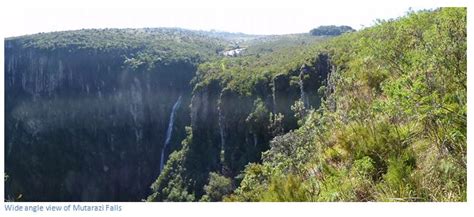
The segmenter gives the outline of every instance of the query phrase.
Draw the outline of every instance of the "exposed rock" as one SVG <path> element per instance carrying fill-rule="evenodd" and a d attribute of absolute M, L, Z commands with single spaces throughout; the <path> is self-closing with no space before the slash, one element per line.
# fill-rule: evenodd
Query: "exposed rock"
<path fill-rule="evenodd" d="M 318 93 L 318 89 L 322 86 L 327 86 L 328 77 L 331 71 L 331 66 L 329 58 L 327 54 L 320 53 L 315 59 L 313 66 L 304 65 L 300 68 L 300 72 L 299 76 L 300 82 L 301 100 L 304 102 L 305 108 L 317 108 L 320 106 L 321 100 L 322 95 Z"/>
<path fill-rule="evenodd" d="M 289 74 L 280 74 L 274 77 L 272 85 L 273 85 L 273 94 L 274 108 L 273 113 L 276 114 L 280 113 L 284 115 L 284 127 L 285 131 L 289 131 L 291 129 L 295 129 L 297 126 L 296 119 L 294 118 L 293 111 L 291 111 L 291 105 L 300 98 L 300 87 L 290 83 L 290 77 L 291 73 Z"/>
<path fill-rule="evenodd" d="M 150 71 L 136 71 L 125 66 L 123 56 L 119 53 L 103 53 L 92 50 L 79 50 L 59 49 L 52 51 L 20 47 L 13 41 L 6 41 L 5 47 L 6 131 L 6 171 L 10 177 L 11 185 L 9 191 L 21 193 L 26 201 L 136 201 L 146 197 L 149 184 L 155 180 L 159 173 L 160 152 L 165 138 L 168 122 L 169 112 L 178 97 L 183 94 L 183 104 L 190 104 L 191 88 L 189 84 L 195 72 L 195 66 L 180 61 L 167 66 L 157 65 Z M 184 127 L 190 123 L 189 106 L 183 106 L 177 113 L 172 146 L 166 151 L 165 156 L 180 147 L 180 142 L 185 136 Z"/>
<path fill-rule="evenodd" d="M 12 181 L 8 191 L 21 192 L 27 201 L 137 201 L 149 195 L 148 187 L 160 174 L 160 162 L 166 160 L 171 152 L 180 148 L 180 143 L 185 137 L 185 126 L 192 126 L 192 137 L 180 159 L 173 164 L 180 163 L 179 170 L 167 173 L 181 178 L 180 186 L 188 191 L 185 200 L 199 199 L 204 193 L 203 186 L 207 183 L 209 173 L 219 171 L 227 177 L 236 177 L 249 162 L 260 162 L 262 152 L 267 150 L 273 135 L 269 126 L 270 113 L 283 114 L 282 131 L 287 132 L 298 127 L 291 107 L 297 100 L 303 99 L 306 108 L 318 108 L 321 96 L 316 92 L 326 81 L 331 70 L 328 55 L 319 54 L 312 66 L 304 65 L 298 70 L 283 73 L 271 78 L 260 79 L 253 85 L 251 94 L 244 94 L 232 89 L 222 87 L 221 81 L 215 80 L 196 88 L 192 94 L 190 82 L 197 67 L 186 62 L 176 62 L 166 65 L 155 64 L 151 69 L 132 68 L 124 64 L 125 58 L 119 53 L 103 53 L 93 50 L 77 50 L 73 52 L 66 48 L 47 52 L 40 49 L 22 48 L 7 40 L 5 61 L 6 101 L 6 170 Z M 165 139 L 168 131 L 174 133 L 169 142 Z M 174 123 L 170 124 L 170 113 L 174 109 Z M 173 109 L 182 95 L 181 107 Z M 167 195 L 160 196 L 160 200 L 172 200 Z M 161 183 L 158 188 L 169 188 L 167 184 Z M 162 148 L 168 142 L 171 147 Z M 172 176 L 162 180 L 172 180 Z M 163 189 L 154 190 L 161 193 Z"/>

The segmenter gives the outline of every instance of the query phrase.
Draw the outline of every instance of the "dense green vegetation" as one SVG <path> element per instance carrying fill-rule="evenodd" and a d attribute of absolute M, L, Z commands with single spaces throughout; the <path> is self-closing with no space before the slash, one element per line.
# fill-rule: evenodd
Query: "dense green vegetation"
<path fill-rule="evenodd" d="M 353 32 L 355 31 L 352 27 L 348 26 L 339 26 L 331 25 L 329 26 L 321 26 L 317 28 L 310 30 L 310 32 L 309 33 L 314 36 L 336 36 L 340 35 L 344 33 Z"/>
<path fill-rule="evenodd" d="M 269 82 L 276 74 L 287 74 L 290 72 L 299 70 L 302 64 L 311 64 L 312 56 L 317 50 L 319 44 L 328 39 L 323 37 L 313 37 L 302 34 L 293 34 L 295 35 L 272 36 L 260 38 L 247 42 L 242 46 L 247 46 L 244 55 L 236 58 L 232 57 L 221 58 L 214 61 L 209 61 L 199 65 L 198 72 L 195 81 L 198 87 L 208 84 L 211 80 L 217 80 L 222 84 L 223 88 L 228 88 L 247 95 L 251 95 L 253 87 L 260 82 Z"/>
<path fill-rule="evenodd" d="M 95 53 L 107 53 L 120 54 L 129 59 L 129 63 L 136 67 L 140 65 L 148 65 L 180 61 L 184 61 L 197 64 L 216 55 L 226 47 L 229 43 L 226 39 L 230 37 L 226 35 L 227 38 L 209 33 L 199 32 L 176 28 L 145 28 L 143 29 L 87 29 L 75 31 L 69 31 L 45 33 L 9 38 L 9 40 L 14 40 L 24 48 L 41 49 L 50 52 L 60 49 L 65 49 L 71 52 L 79 50 L 88 50 Z"/>
<path fill-rule="evenodd" d="M 234 57 L 223 57 L 200 64 L 193 82 L 194 86 L 194 101 L 191 105 L 195 119 L 188 131 L 188 137 L 183 143 L 183 148 L 172 154 L 165 168 L 152 187 L 153 194 L 146 200 L 153 201 L 215 201 L 224 197 L 223 192 L 230 193 L 229 189 L 234 189 L 240 172 L 248 163 L 261 161 L 261 152 L 268 150 L 268 142 L 273 136 L 281 134 L 295 128 L 297 124 L 290 107 L 300 93 L 299 76 L 301 66 L 306 65 L 310 68 L 314 68 L 314 55 L 317 51 L 318 45 L 328 39 L 302 34 L 262 37 L 240 44 L 246 49 L 242 56 Z M 201 122 L 201 116 L 206 117 Z M 270 100 L 273 96 L 275 103 Z"/>
<path fill-rule="evenodd" d="M 135 201 L 145 198 L 150 201 L 467 201 L 467 50 L 466 8 L 442 8 L 428 11 L 408 12 L 404 17 L 378 21 L 374 26 L 357 31 L 347 26 L 322 26 L 303 34 L 264 36 L 237 33 L 194 31 L 175 28 L 115 29 L 96 29 L 47 33 L 5 39 L 6 123 L 6 152 L 5 200 L 50 201 Z M 225 56 L 225 51 L 242 50 L 238 55 Z M 166 162 L 161 170 L 161 161 Z"/>
<path fill-rule="evenodd" d="M 253 107 L 246 120 L 273 129 L 285 127 L 283 121 L 286 117 L 279 113 L 273 113 L 262 101 L 260 89 L 273 81 L 272 89 L 280 75 L 289 76 L 290 86 L 305 80 L 299 72 L 306 69 L 318 71 L 325 55 L 329 55 L 332 71 L 326 85 L 317 90 L 317 96 L 322 97 L 322 103 L 309 108 L 297 100 L 291 108 L 300 128 L 285 133 L 284 129 L 270 135 L 275 136 L 270 142 L 269 150 L 262 153 L 261 162 L 249 161 L 241 175 L 234 176 L 223 170 L 211 169 L 209 175 L 193 175 L 188 170 L 194 168 L 196 164 L 206 165 L 201 158 L 212 159 L 212 154 L 204 150 L 196 151 L 194 139 L 202 136 L 189 133 L 182 150 L 176 153 L 165 171 L 153 185 L 154 194 L 148 200 L 192 200 L 215 201 L 221 198 L 225 201 L 465 201 L 467 185 L 466 174 L 467 147 L 466 140 L 467 111 L 466 106 L 466 8 L 443 8 L 432 11 L 409 12 L 405 17 L 378 22 L 375 26 L 330 39 L 319 38 L 312 40 L 302 35 L 258 39 L 248 42 L 247 52 L 242 57 L 218 59 L 201 64 L 194 82 L 196 91 L 218 85 L 223 89 L 223 93 L 234 92 L 244 106 L 246 98 L 255 99 Z M 330 35 L 335 27 L 319 28 Z M 208 181 L 206 185 L 200 184 L 206 176 Z M 207 153 L 200 157 L 193 152 Z M 234 186 L 238 186 L 232 193 L 228 190 Z"/>
<path fill-rule="evenodd" d="M 380 22 L 374 27 L 332 39 L 325 46 L 323 50 L 330 53 L 332 63 L 337 67 L 331 77 L 331 94 L 326 96 L 323 106 L 304 117 L 304 125 L 297 130 L 273 139 L 270 150 L 263 154 L 263 164 L 250 164 L 245 168 L 243 181 L 227 201 L 466 201 L 467 178 L 466 171 L 467 150 L 466 137 L 466 74 L 466 8 L 444 8 L 439 10 L 409 13 L 406 17 Z"/>

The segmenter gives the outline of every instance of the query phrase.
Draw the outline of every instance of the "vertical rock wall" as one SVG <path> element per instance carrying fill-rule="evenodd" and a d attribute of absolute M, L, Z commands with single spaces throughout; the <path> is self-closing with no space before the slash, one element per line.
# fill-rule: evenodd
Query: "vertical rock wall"
<path fill-rule="evenodd" d="M 182 94 L 184 106 L 180 107 L 176 113 L 173 135 L 165 157 L 172 151 L 180 147 L 180 142 L 185 136 L 184 127 L 190 124 L 189 106 L 192 91 L 189 83 L 195 72 L 195 66 L 181 61 L 167 65 L 157 65 L 150 71 L 131 70 L 124 63 L 124 54 L 119 52 L 106 53 L 95 50 L 67 49 L 45 50 L 21 47 L 13 41 L 6 40 L 5 45 L 5 85 L 6 171 L 10 178 L 7 184 L 7 195 L 22 194 L 25 201 L 137 201 L 146 197 L 149 192 L 148 187 L 159 174 L 160 152 L 164 144 L 169 114 L 177 98 Z"/>

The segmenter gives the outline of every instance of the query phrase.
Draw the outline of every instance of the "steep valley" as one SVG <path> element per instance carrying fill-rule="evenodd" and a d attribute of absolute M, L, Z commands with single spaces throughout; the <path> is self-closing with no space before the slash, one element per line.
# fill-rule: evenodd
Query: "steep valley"
<path fill-rule="evenodd" d="M 184 30 L 158 29 L 143 33 L 138 30 L 85 30 L 81 32 L 69 32 L 49 33 L 5 40 L 6 55 L 5 59 L 6 97 L 6 155 L 7 173 L 11 179 L 7 184 L 7 195 L 21 195 L 26 201 L 139 201 L 149 195 L 149 186 L 158 176 L 170 153 L 181 148 L 181 142 L 186 136 L 185 127 L 191 125 L 195 135 L 203 135 L 195 138 L 195 147 L 207 144 L 207 148 L 197 148 L 202 154 L 199 158 L 210 154 L 215 157 L 206 158 L 203 181 L 209 171 L 221 170 L 222 164 L 219 160 L 221 143 L 218 118 L 222 118 L 222 139 L 226 138 L 228 151 L 224 151 L 233 175 L 237 175 L 246 163 L 259 161 L 261 152 L 267 149 L 270 137 L 266 129 L 250 132 L 244 121 L 252 107 L 253 99 L 230 91 L 224 92 L 218 84 L 194 90 L 191 81 L 195 76 L 198 64 L 206 59 L 202 53 L 190 60 L 178 51 L 170 51 L 177 58 L 163 57 L 161 43 L 170 43 L 170 47 L 187 37 L 204 41 L 197 45 L 191 40 L 182 51 L 193 55 L 195 45 L 216 57 L 224 47 L 220 44 L 232 44 L 222 39 L 214 38 Z M 177 38 L 142 42 L 159 48 L 150 49 L 139 43 L 135 47 L 127 40 L 143 37 L 163 38 L 176 33 Z M 96 39 L 93 34 L 105 34 L 111 37 L 123 37 L 124 47 L 100 43 L 108 43 L 108 39 Z M 295 100 L 300 89 L 294 88 L 293 98 L 276 97 L 284 101 L 278 105 L 288 113 L 290 102 Z M 272 92 L 265 83 L 261 95 L 267 99 L 268 106 L 272 106 Z M 246 144 L 254 147 L 250 150 L 245 150 Z M 282 94 L 289 90 L 281 89 Z M 60 44 L 62 38 L 66 43 Z"/>
<path fill-rule="evenodd" d="M 378 22 L 374 26 L 355 31 L 345 25 L 338 35 L 325 35 L 324 31 L 333 31 L 334 26 L 320 28 L 317 36 L 308 33 L 268 36 L 186 30 L 177 28 L 110 29 L 92 29 L 34 34 L 5 39 L 5 201 L 440 201 L 465 201 L 467 185 L 467 106 L 466 8 L 440 8 L 434 10 L 410 12 L 404 17 Z"/>

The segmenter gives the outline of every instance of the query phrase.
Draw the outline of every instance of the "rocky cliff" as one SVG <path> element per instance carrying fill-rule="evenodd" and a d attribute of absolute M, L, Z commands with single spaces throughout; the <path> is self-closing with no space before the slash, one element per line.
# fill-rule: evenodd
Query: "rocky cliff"
<path fill-rule="evenodd" d="M 121 53 L 105 52 L 89 49 L 81 50 L 66 48 L 52 51 L 32 48 L 23 48 L 14 41 L 7 40 L 5 60 L 6 122 L 6 171 L 11 179 L 7 189 L 10 194 L 23 194 L 24 200 L 35 201 L 135 201 L 145 197 L 148 192 L 148 185 L 159 175 L 160 153 L 164 144 L 171 110 L 174 103 L 181 96 L 184 105 L 189 105 L 191 94 L 190 81 L 194 75 L 195 66 L 189 63 L 179 61 L 166 65 L 155 64 L 151 70 L 132 69 L 125 64 Z M 170 147 L 166 151 L 165 158 L 175 149 L 180 148 L 180 141 L 185 138 L 184 127 L 190 123 L 189 106 L 181 106 L 177 112 Z"/>
<path fill-rule="evenodd" d="M 223 47 L 213 39 L 189 33 L 182 30 L 146 30 L 87 30 L 83 32 L 67 32 L 5 39 L 5 62 L 6 172 L 9 177 L 6 183 L 6 200 L 13 200 L 20 194 L 25 201 L 138 201 L 150 194 L 149 185 L 154 182 L 149 200 L 158 201 L 198 201 L 205 193 L 203 187 L 208 183 L 209 173 L 216 172 L 230 178 L 237 184 L 239 180 L 238 176 L 249 162 L 261 162 L 261 153 L 269 149 L 269 142 L 273 137 L 297 128 L 298 124 L 291 107 L 300 99 L 306 108 L 318 108 L 321 96 L 316 91 L 325 84 L 329 71 L 329 60 L 327 54 L 321 54 L 308 64 L 270 76 L 257 79 L 249 86 L 250 92 L 244 92 L 229 85 L 227 80 L 217 78 L 205 83 L 199 83 L 200 76 L 198 66 L 206 60 L 206 56 L 219 55 Z"/>
<path fill-rule="evenodd" d="M 254 85 L 251 94 L 244 94 L 230 88 L 223 87 L 222 81 L 214 80 L 203 86 L 198 86 L 194 89 L 191 105 L 191 131 L 186 141 L 186 145 L 176 156 L 165 171 L 152 186 L 154 194 L 149 197 L 148 201 L 190 201 L 199 200 L 205 193 L 203 187 L 207 184 L 210 172 L 217 172 L 234 180 L 238 184 L 238 176 L 248 163 L 255 162 L 261 162 L 261 153 L 269 149 L 269 142 L 273 137 L 297 128 L 295 113 L 291 108 L 296 102 L 301 100 L 307 109 L 319 107 L 322 95 L 318 93 L 318 89 L 326 84 L 331 69 L 328 54 L 318 54 L 311 65 L 303 65 L 301 69 L 279 74 L 268 80 L 261 80 Z M 271 117 L 281 114 L 283 119 L 271 124 Z M 292 82 L 290 78 L 296 78 L 298 82 Z M 273 127 L 282 128 L 276 132 Z"/>

